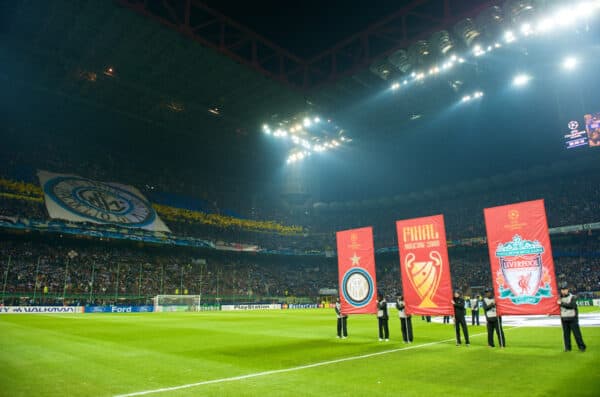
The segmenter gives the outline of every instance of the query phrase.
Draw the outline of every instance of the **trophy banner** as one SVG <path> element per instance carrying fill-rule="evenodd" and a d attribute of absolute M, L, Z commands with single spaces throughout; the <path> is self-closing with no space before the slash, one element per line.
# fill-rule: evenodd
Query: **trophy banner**
<path fill-rule="evenodd" d="M 454 309 L 451 302 L 452 298 L 452 287 L 443 214 L 433 216 L 397 221 L 396 225 L 400 258 L 400 272 L 407 314 L 430 315 L 453 315 Z"/>
<path fill-rule="evenodd" d="M 377 312 L 377 294 L 375 262 L 372 227 L 362 228 L 336 232 L 338 261 L 339 283 L 341 310 L 342 314 L 373 314 Z"/>
<path fill-rule="evenodd" d="M 537 315 L 560 314 L 560 308 L 556 303 L 558 296 L 556 286 L 556 278 L 543 199 L 484 209 L 484 213 L 493 285 L 498 315 Z"/>

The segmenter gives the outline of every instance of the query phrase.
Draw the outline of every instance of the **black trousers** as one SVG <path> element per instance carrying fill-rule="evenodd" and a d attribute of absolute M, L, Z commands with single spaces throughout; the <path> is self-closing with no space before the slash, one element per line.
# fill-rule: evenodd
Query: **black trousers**
<path fill-rule="evenodd" d="M 347 317 L 342 317 L 337 319 L 337 336 L 340 337 L 344 336 L 345 338 L 347 335 Z"/>
<path fill-rule="evenodd" d="M 379 338 L 382 339 L 389 339 L 389 332 L 388 319 L 386 318 L 378 317 Z"/>
<path fill-rule="evenodd" d="M 471 311 L 472 317 L 472 325 L 480 325 L 479 316 L 479 310 L 473 310 Z"/>
<path fill-rule="evenodd" d="M 566 351 L 571 351 L 571 338 L 570 334 L 572 332 L 578 347 L 581 350 L 585 350 L 586 346 L 583 340 L 578 322 L 577 316 L 572 318 L 561 318 L 561 322 L 563 331 L 564 347 Z"/>
<path fill-rule="evenodd" d="M 493 318 L 487 318 L 487 327 L 488 345 L 495 348 L 494 339 L 494 331 L 497 335 L 500 347 L 505 347 L 505 338 L 502 326 L 501 317 L 497 317 Z"/>
<path fill-rule="evenodd" d="M 464 333 L 465 342 L 466 344 L 470 344 L 466 320 L 464 316 L 456 317 L 455 315 L 455 323 L 456 339 L 456 343 L 461 345 L 462 341 L 461 343 L 460 327 L 462 327 L 463 335 Z"/>
<path fill-rule="evenodd" d="M 448 323 L 449 325 L 450 321 L 450 316 L 443 316 L 443 322 L 444 324 Z"/>
<path fill-rule="evenodd" d="M 402 338 L 404 342 L 412 342 L 413 340 L 412 321 L 411 316 L 406 317 L 408 318 L 400 318 L 401 326 Z"/>

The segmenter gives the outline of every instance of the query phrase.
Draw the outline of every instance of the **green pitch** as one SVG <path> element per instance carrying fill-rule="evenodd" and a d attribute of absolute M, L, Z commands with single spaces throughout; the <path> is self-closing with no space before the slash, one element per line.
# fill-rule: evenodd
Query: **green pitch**
<path fill-rule="evenodd" d="M 485 326 L 469 327 L 472 338 L 470 347 L 455 347 L 453 325 L 426 323 L 419 318 L 413 319 L 415 343 L 407 346 L 401 342 L 399 320 L 394 317 L 390 319 L 391 342 L 377 342 L 376 319 L 372 316 L 349 317 L 349 339 L 341 340 L 335 337 L 335 317 L 333 309 L 280 311 L 69 315 L 0 315 L 0 396 L 111 396 L 195 384 L 190 387 L 147 394 L 151 396 L 421 396 L 443 395 L 554 396 L 600 396 L 600 327 L 583 328 L 583 335 L 588 347 L 588 352 L 562 352 L 561 328 L 505 328 L 508 348 L 492 350 L 486 346 Z"/>

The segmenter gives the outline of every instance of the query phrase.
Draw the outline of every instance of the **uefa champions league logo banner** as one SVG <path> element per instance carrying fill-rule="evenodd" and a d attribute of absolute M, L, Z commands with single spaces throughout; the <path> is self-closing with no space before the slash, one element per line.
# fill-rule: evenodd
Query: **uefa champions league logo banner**
<path fill-rule="evenodd" d="M 536 315 L 559 314 L 560 309 L 556 302 L 558 296 L 554 266 L 543 199 L 485 209 L 484 211 L 492 276 L 498 314 L 523 315 Z"/>
<path fill-rule="evenodd" d="M 74 175 L 52 173 L 45 171 L 38 171 L 38 175 L 44 194 L 46 207 L 51 218 L 75 222 L 88 222 L 102 224 L 110 224 L 130 228 L 139 228 L 147 230 L 170 232 L 146 198 L 135 187 L 114 183 L 109 183 L 94 181 Z"/>
<path fill-rule="evenodd" d="M 372 227 L 356 229 L 336 232 L 337 241 L 339 283 L 341 310 L 343 314 L 373 314 L 377 312 L 377 301 L 375 262 Z"/>
<path fill-rule="evenodd" d="M 399 221 L 396 222 L 400 259 L 400 271 L 407 314 L 432 315 L 451 315 L 455 312 L 451 301 L 452 299 L 452 287 L 443 215 L 432 216 Z"/>

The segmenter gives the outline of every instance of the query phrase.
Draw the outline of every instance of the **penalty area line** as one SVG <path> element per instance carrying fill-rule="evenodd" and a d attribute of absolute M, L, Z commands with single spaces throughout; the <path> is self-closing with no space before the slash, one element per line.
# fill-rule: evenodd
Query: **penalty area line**
<path fill-rule="evenodd" d="M 325 361 L 309 364 L 293 367 L 266 371 L 231 377 L 210 380 L 187 384 L 150 390 L 129 393 L 116 395 L 113 397 L 129 397 L 146 395 L 173 391 L 191 388 L 201 386 L 220 383 L 232 382 L 259 377 L 297 371 L 345 362 L 358 360 L 394 353 L 401 351 L 411 350 L 455 341 L 455 338 L 409 346 L 360 355 Z M 487 333 L 479 333 L 470 336 L 475 337 L 483 335 L 487 335 Z M 504 330 L 516 329 L 521 327 L 512 327 Z"/>

